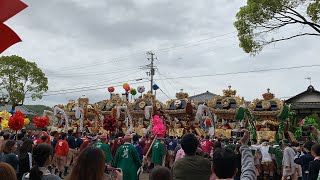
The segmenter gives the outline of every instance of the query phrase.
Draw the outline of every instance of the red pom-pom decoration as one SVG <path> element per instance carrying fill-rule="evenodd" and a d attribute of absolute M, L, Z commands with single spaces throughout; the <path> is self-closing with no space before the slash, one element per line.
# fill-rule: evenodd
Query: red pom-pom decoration
<path fill-rule="evenodd" d="M 117 126 L 117 122 L 115 118 L 109 115 L 110 116 L 106 116 L 104 119 L 103 128 L 108 131 L 111 131 L 112 132 L 116 130 Z"/>
<path fill-rule="evenodd" d="M 14 116 L 19 116 L 25 118 L 26 118 L 24 114 L 20 111 L 15 111 Z"/>
<path fill-rule="evenodd" d="M 108 87 L 108 91 L 111 93 L 115 91 L 115 88 L 113 87 Z"/>
<path fill-rule="evenodd" d="M 17 131 L 22 129 L 24 125 L 24 123 L 25 115 L 19 111 L 16 111 L 13 116 L 11 116 L 8 122 L 8 127 L 13 130 L 16 130 Z"/>
<path fill-rule="evenodd" d="M 36 116 L 38 117 L 34 117 L 33 120 L 33 124 L 38 128 L 42 129 L 48 125 L 49 123 L 49 118 L 47 117 L 42 117 Z"/>

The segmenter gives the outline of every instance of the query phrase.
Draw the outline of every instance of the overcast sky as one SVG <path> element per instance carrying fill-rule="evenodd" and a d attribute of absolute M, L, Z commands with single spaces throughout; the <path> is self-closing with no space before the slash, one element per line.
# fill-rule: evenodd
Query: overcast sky
<path fill-rule="evenodd" d="M 17 44 L 5 51 L 3 55 L 19 55 L 30 61 L 34 61 L 46 74 L 49 80 L 49 91 L 43 99 L 35 101 L 27 100 L 24 104 L 43 104 L 51 106 L 58 104 L 66 104 L 69 99 L 76 99 L 84 94 L 90 98 L 91 103 L 108 98 L 109 94 L 106 89 L 108 86 L 121 84 L 125 82 L 134 83 L 131 87 L 143 85 L 149 90 L 150 84 L 146 82 L 128 81 L 141 78 L 146 81 L 148 77 L 144 70 L 138 68 L 149 63 L 146 52 L 150 50 L 154 51 L 157 57 L 155 64 L 159 70 L 156 74 L 155 83 L 171 98 L 175 98 L 175 93 L 182 89 L 192 95 L 208 91 L 219 94 L 229 85 L 248 101 L 258 98 L 269 88 L 278 97 L 289 97 L 306 90 L 309 84 L 305 77 L 312 77 L 312 82 L 316 89 L 320 89 L 320 67 L 244 74 L 180 79 L 169 79 L 179 77 L 197 75 L 204 75 L 296 66 L 319 64 L 319 48 L 320 38 L 310 37 L 305 37 L 275 44 L 266 48 L 258 55 L 253 57 L 243 52 L 239 45 L 234 26 L 235 16 L 241 6 L 245 4 L 246 0 L 108 0 L 96 0 L 92 1 L 78 0 L 30 0 L 24 1 L 29 7 L 6 22 L 21 38 L 23 42 Z M 301 27 L 293 27 L 282 33 L 299 33 Z M 160 90 L 157 95 L 163 102 L 168 99 Z M 116 93 L 124 93 L 122 87 L 116 87 Z"/>

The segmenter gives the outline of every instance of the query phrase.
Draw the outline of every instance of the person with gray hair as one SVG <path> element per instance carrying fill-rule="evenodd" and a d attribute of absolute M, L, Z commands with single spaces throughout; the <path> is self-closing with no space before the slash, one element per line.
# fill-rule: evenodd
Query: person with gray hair
<path fill-rule="evenodd" d="M 288 140 L 285 139 L 280 142 L 280 145 L 281 143 L 283 150 L 284 148 L 283 155 L 282 165 L 283 167 L 282 180 L 286 180 L 289 176 L 290 177 L 293 179 L 297 179 L 297 172 L 296 170 L 297 166 L 294 161 L 295 155 L 295 151 L 289 145 L 289 144 Z"/>

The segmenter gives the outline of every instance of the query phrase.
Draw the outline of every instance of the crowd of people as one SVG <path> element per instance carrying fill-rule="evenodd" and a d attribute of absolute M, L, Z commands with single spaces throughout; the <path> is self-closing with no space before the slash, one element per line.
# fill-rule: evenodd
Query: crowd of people
<path fill-rule="evenodd" d="M 261 179 L 290 179 L 315 180 L 319 178 L 320 160 L 320 146 L 317 141 L 308 140 L 297 143 L 291 143 L 285 139 L 278 144 L 264 140 L 258 143 L 252 141 L 246 129 L 242 137 L 229 139 L 206 136 L 198 136 L 189 132 L 180 137 L 167 136 L 160 138 L 147 134 L 143 138 L 136 134 L 125 134 L 121 133 L 105 135 L 101 134 L 91 134 L 76 132 L 70 130 L 66 133 L 50 132 L 44 129 L 40 131 L 22 131 L 16 134 L 8 131 L 2 131 L 0 135 L 0 179 L 13 180 L 57 180 L 61 179 L 74 180 L 102 180 L 106 179 L 129 180 L 138 180 L 142 172 L 148 172 L 150 180 L 197 180 L 242 179 L 246 180 Z"/>

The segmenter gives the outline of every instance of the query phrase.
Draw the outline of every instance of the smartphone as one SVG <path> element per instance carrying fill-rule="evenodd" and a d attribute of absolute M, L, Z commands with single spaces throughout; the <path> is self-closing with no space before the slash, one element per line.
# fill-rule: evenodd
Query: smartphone
<path fill-rule="evenodd" d="M 311 135 L 311 126 L 307 125 L 308 126 L 304 126 L 300 127 L 302 128 L 301 136 L 304 137 L 310 137 Z"/>
<path fill-rule="evenodd" d="M 120 168 L 106 167 L 106 172 L 112 172 L 116 171 L 121 172 L 121 169 Z"/>
<path fill-rule="evenodd" d="M 244 136 L 244 132 L 240 130 L 232 130 L 231 133 L 231 137 L 238 139 L 240 139 Z"/>

